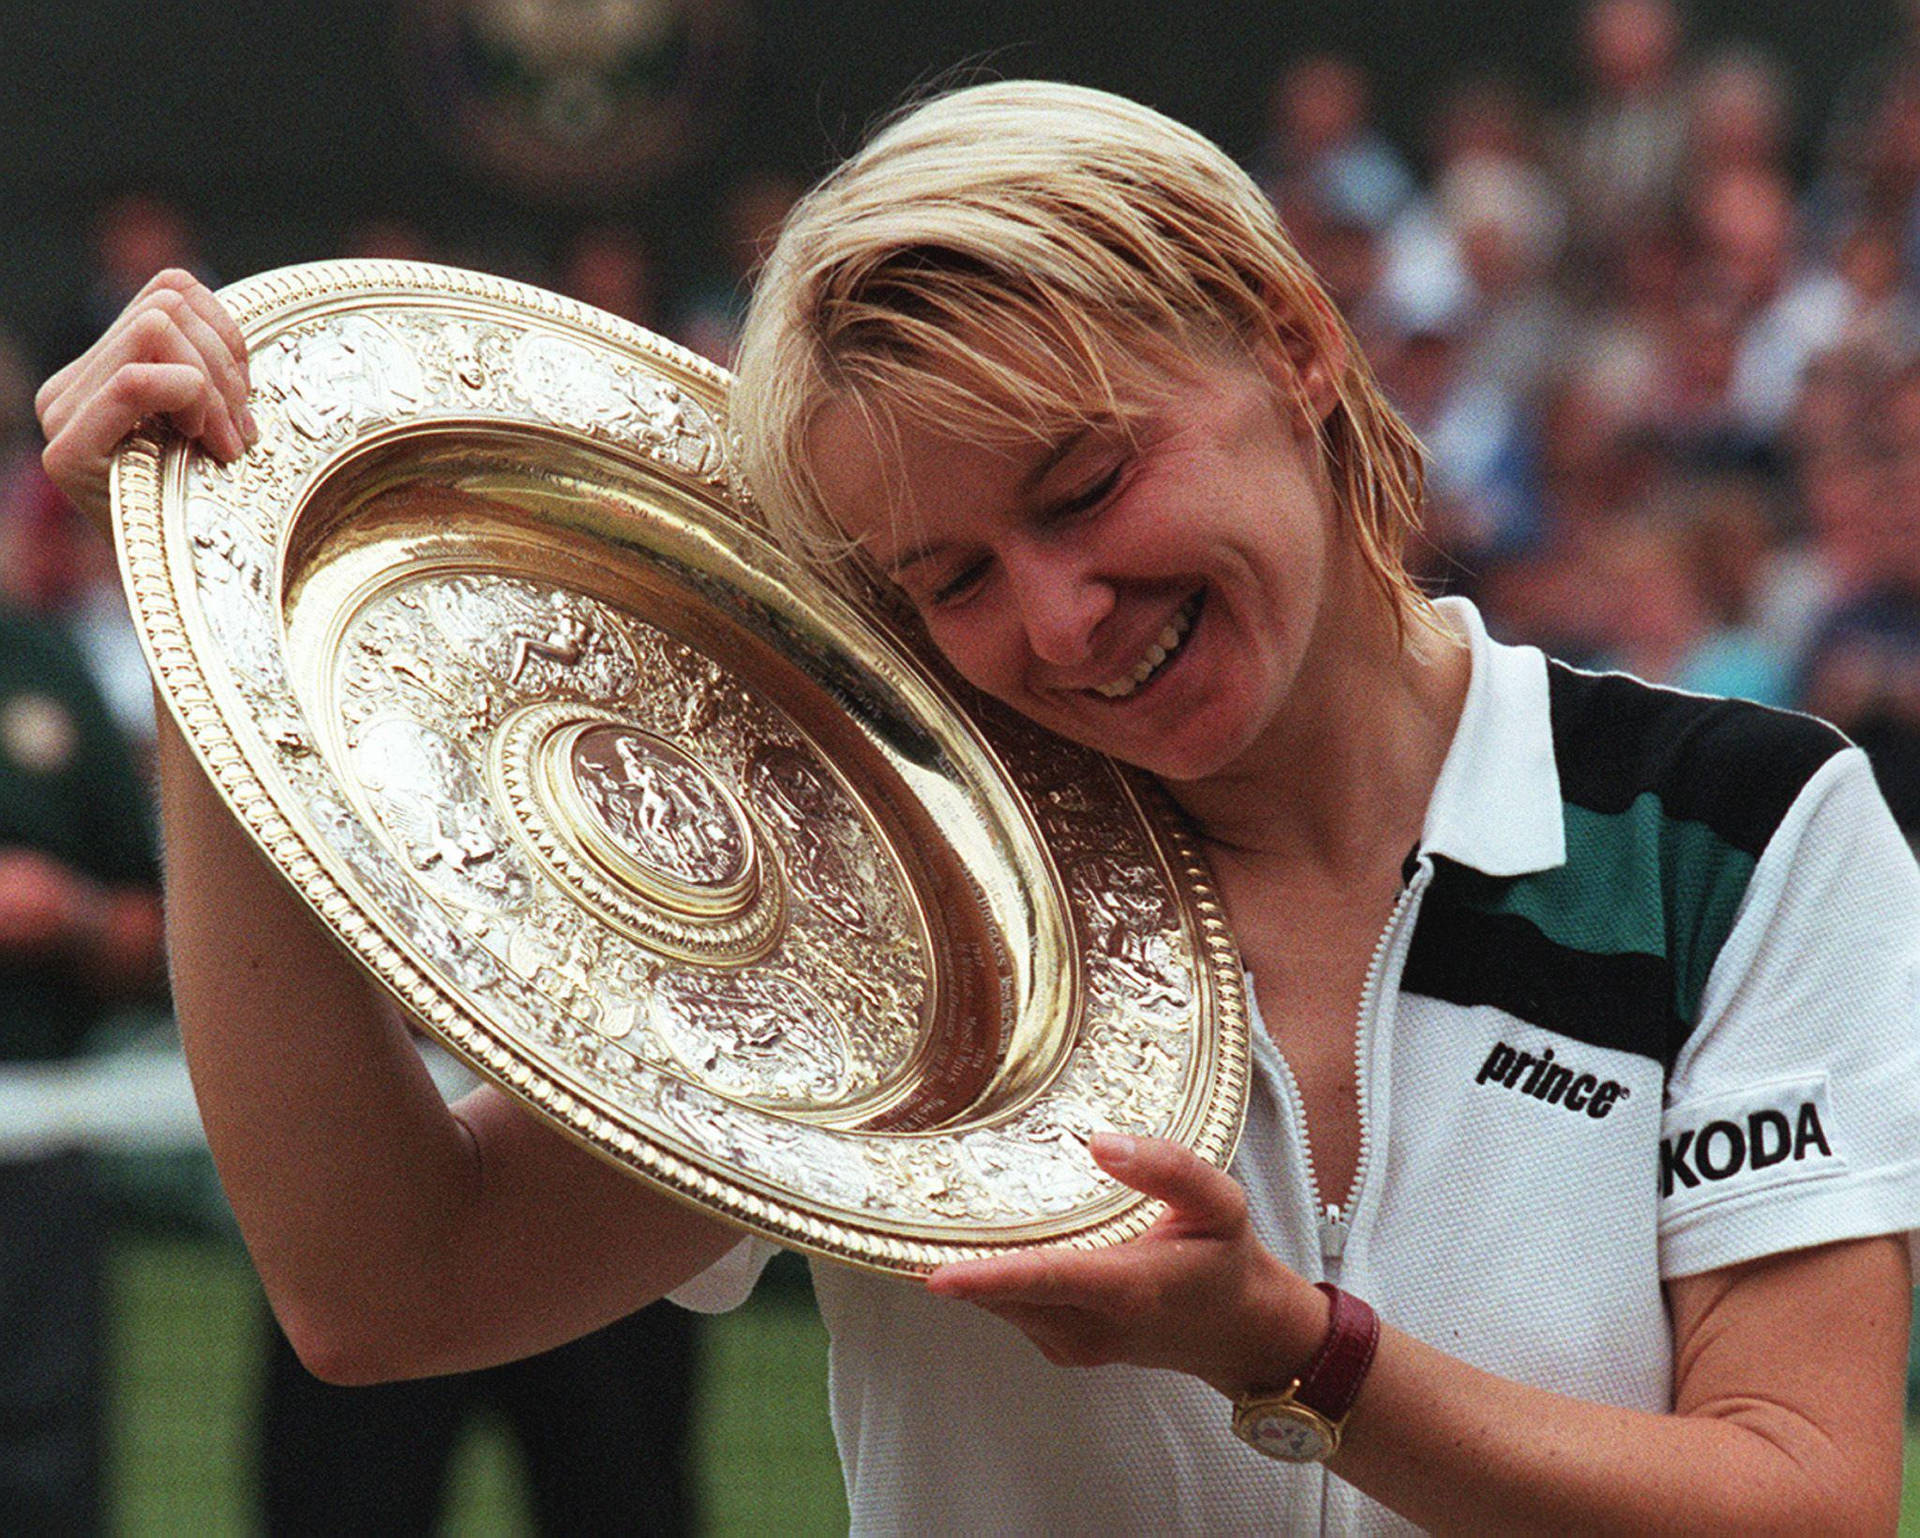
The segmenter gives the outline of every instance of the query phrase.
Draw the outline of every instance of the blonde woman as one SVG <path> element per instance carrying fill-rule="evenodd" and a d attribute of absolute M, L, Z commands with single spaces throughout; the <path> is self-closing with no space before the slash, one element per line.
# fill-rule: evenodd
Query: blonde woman
<path fill-rule="evenodd" d="M 1891 1529 L 1899 1502 L 1910 1229 L 1920 1223 L 1920 881 L 1856 750 L 1818 722 L 1577 673 L 1489 639 L 1471 607 L 1427 602 L 1400 564 L 1421 503 L 1422 456 L 1257 190 L 1213 145 L 1147 109 L 1085 89 L 1016 82 L 955 92 L 899 119 L 799 205 L 768 264 L 745 332 L 736 409 L 757 491 L 778 534 L 846 581 L 911 605 L 935 645 L 975 684 L 1055 731 L 1157 774 L 1205 839 L 1259 1005 L 1247 1135 L 1227 1175 L 1161 1143 L 1096 1137 L 1092 1157 L 1169 1208 L 1148 1236 L 1103 1254 L 1040 1250 L 944 1269 L 923 1286 L 822 1266 L 815 1285 L 834 1340 L 832 1405 L 858 1531 L 932 1532 L 1511 1529 Z M 177 999 L 212 1142 L 270 1295 L 304 1357 L 346 1382 L 470 1367 L 566 1340 L 667 1291 L 704 1308 L 743 1297 L 767 1250 L 629 1183 L 485 1090 L 446 1113 L 366 986 L 285 894 L 171 736 L 164 756 Z M 50 470 L 98 513 L 112 446 L 141 415 L 160 411 L 225 456 L 247 439 L 245 362 L 231 320 L 190 280 L 167 274 L 41 396 Z"/>

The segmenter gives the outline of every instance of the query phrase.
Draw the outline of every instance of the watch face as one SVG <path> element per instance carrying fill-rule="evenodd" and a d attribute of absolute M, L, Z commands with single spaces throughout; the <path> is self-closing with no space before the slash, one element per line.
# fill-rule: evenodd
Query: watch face
<path fill-rule="evenodd" d="M 1311 1462 L 1323 1460 L 1334 1452 L 1334 1440 L 1320 1419 L 1298 1412 L 1275 1407 L 1248 1419 L 1242 1432 L 1244 1439 L 1267 1456 L 1289 1462 Z"/>

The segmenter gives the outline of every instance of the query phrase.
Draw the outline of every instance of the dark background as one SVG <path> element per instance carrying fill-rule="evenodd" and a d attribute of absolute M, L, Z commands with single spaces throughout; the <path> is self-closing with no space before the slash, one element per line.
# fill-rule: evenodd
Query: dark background
<path fill-rule="evenodd" d="M 534 205 L 491 188 L 461 167 L 425 129 L 398 43 L 402 0 L 80 0 L 0 0 L 0 119 L 7 127 L 0 163 L 0 292 L 13 296 L 5 322 L 36 339 L 76 282 L 89 210 L 115 189 L 146 186 L 179 200 L 199 221 L 213 267 L 225 278 L 330 253 L 345 222 L 383 214 L 409 217 L 478 263 L 546 253 L 583 215 Z M 1032 75 L 1070 79 L 1133 95 L 1194 124 L 1243 157 L 1256 147 L 1265 96 L 1277 67 L 1301 52 L 1334 47 L 1366 63 L 1378 84 L 1377 118 L 1416 157 L 1423 117 L 1440 85 L 1476 68 L 1495 67 L 1527 80 L 1549 105 L 1572 91 L 1574 4 L 1419 0 L 1223 0 L 1183 5 L 1156 0 L 739 0 L 752 31 L 740 93 L 704 162 L 599 212 L 632 219 L 651 236 L 675 279 L 704 238 L 712 191 L 731 169 L 762 164 L 810 177 L 857 143 L 867 125 L 905 94 L 952 75 Z M 1894 34 L 1896 0 L 1697 0 L 1687 13 L 1694 51 L 1741 38 L 1766 48 L 1793 70 L 1802 156 L 1846 77 Z"/>

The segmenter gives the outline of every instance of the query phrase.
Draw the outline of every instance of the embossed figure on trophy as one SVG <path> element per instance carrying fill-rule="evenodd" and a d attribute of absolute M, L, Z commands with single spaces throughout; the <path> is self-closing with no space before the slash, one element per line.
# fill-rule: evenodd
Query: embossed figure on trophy
<path fill-rule="evenodd" d="M 602 996 L 594 977 L 600 964 L 603 942 L 598 932 L 586 925 L 570 925 L 562 937 L 559 955 L 536 973 L 534 981 L 570 1013 L 599 1032 L 605 1013 Z"/>
<path fill-rule="evenodd" d="M 335 327 L 315 334 L 289 337 L 280 344 L 284 360 L 280 390 L 289 423 L 303 435 L 318 442 L 331 436 L 343 423 L 388 419 L 419 401 L 418 367 L 400 343 L 371 322 L 347 317 Z"/>
<path fill-rule="evenodd" d="M 448 365 L 455 378 L 468 389 L 479 390 L 487 383 L 487 371 L 472 333 L 466 326 L 457 324 L 445 328 L 442 335 L 448 356 Z"/>
<path fill-rule="evenodd" d="M 456 708 L 456 718 L 459 728 L 470 741 L 480 741 L 489 737 L 502 718 L 504 711 L 503 701 L 482 683 L 470 682 L 464 695 Z"/>
<path fill-rule="evenodd" d="M 196 529 L 192 537 L 194 545 L 220 561 L 221 567 L 209 568 L 224 580 L 237 581 L 256 597 L 264 597 L 268 590 L 268 579 L 264 552 L 249 539 L 243 543 L 230 522 L 207 522 Z"/>
<path fill-rule="evenodd" d="M 410 852 L 415 869 L 425 870 L 440 862 L 466 874 L 472 867 L 490 860 L 498 853 L 498 845 L 483 826 L 473 820 L 464 821 L 449 830 L 443 816 L 434 817 L 430 838 L 423 846 L 417 846 Z"/>
<path fill-rule="evenodd" d="M 724 870 L 738 856 L 739 834 L 732 817 L 697 777 L 672 773 L 668 767 L 644 754 L 635 738 L 621 737 L 615 745 L 629 786 L 637 792 L 640 827 L 650 850 L 671 849 L 674 869 L 697 878 Z"/>
<path fill-rule="evenodd" d="M 848 931 L 863 936 L 871 933 L 871 920 L 854 894 L 863 887 L 877 890 L 873 883 L 857 883 L 846 852 L 832 834 L 842 817 L 835 794 L 822 775 L 796 748 L 775 744 L 757 752 L 747 771 L 788 852 L 787 869 L 790 881 L 812 909 Z"/>
<path fill-rule="evenodd" d="M 529 661 L 536 658 L 571 667 L 579 663 L 594 635 L 591 623 L 569 607 L 567 594 L 557 590 L 549 594 L 549 603 L 553 611 L 551 625 L 537 638 L 518 633 L 514 638 L 512 656 L 506 681 L 509 686 L 517 685 Z"/>
<path fill-rule="evenodd" d="M 851 1080 L 847 1045 L 826 1017 L 817 994 L 791 977 L 758 973 L 709 972 L 665 976 L 654 996 L 650 1022 L 677 1058 L 720 1092 L 789 1103 L 817 1104 L 845 1093 Z"/>
<path fill-rule="evenodd" d="M 1073 873 L 1075 887 L 1083 894 L 1082 911 L 1092 944 L 1093 982 L 1125 997 L 1129 1010 L 1155 1018 L 1183 1015 L 1192 1004 L 1191 978 L 1177 962 L 1164 938 L 1165 906 L 1158 893 L 1128 883 L 1126 870 L 1104 856 L 1077 863 Z"/>
<path fill-rule="evenodd" d="M 704 658 L 686 689 L 679 725 L 679 737 L 685 742 L 703 735 L 713 726 L 720 713 L 720 688 L 726 676 L 717 664 Z"/>

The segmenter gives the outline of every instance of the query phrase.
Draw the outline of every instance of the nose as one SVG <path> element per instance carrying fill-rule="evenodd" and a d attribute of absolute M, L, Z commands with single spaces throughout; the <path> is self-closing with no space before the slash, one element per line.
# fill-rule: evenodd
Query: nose
<path fill-rule="evenodd" d="M 1096 632 L 1115 605 L 1113 587 L 1093 574 L 1084 558 L 1072 550 L 1042 545 L 1002 556 L 1031 654 L 1050 667 L 1074 667 L 1091 656 Z"/>

